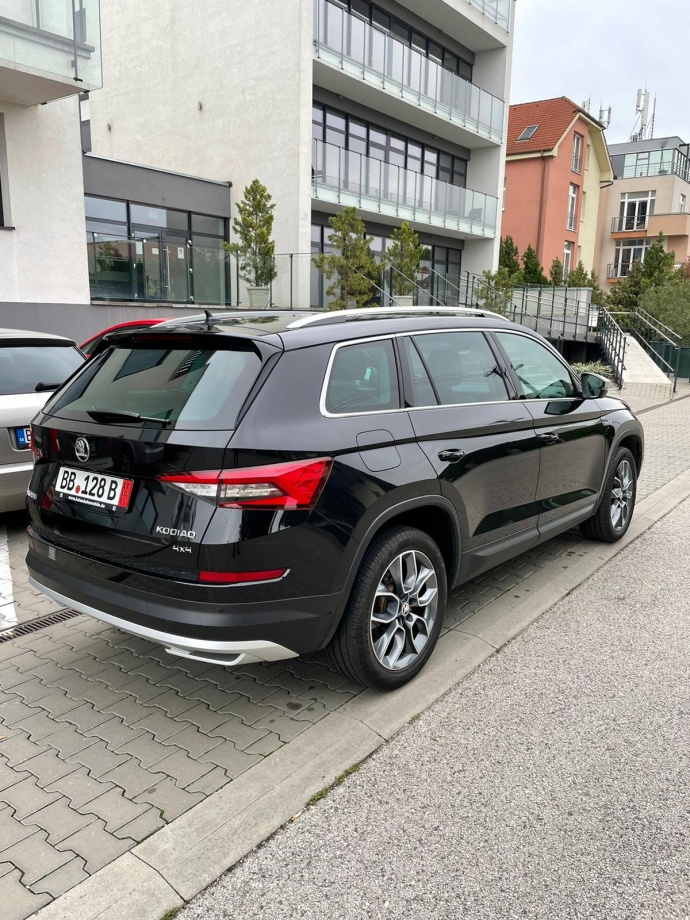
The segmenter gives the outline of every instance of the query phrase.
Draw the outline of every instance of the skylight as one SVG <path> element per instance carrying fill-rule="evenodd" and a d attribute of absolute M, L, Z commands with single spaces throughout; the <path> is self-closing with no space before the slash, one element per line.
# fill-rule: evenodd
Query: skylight
<path fill-rule="evenodd" d="M 540 125 L 532 125 L 525 128 L 517 139 L 519 141 L 525 141 L 531 139 L 537 130 Z"/>

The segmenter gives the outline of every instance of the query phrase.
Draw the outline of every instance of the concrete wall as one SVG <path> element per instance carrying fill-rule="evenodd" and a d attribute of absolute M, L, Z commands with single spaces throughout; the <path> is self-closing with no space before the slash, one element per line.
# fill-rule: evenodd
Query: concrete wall
<path fill-rule="evenodd" d="M 16 229 L 0 231 L 0 326 L 3 322 L 4 304 L 11 301 L 89 303 L 88 273 L 85 242 L 81 144 L 77 99 L 69 98 L 42 106 L 22 107 L 0 102 L 4 132 L 0 133 L 0 156 L 2 160 L 3 198 L 5 224 Z"/>
<path fill-rule="evenodd" d="M 193 5 L 172 0 L 160 0 L 143 14 L 141 0 L 123 0 L 102 5 L 104 89 L 91 97 L 90 109 L 93 153 L 220 181 L 233 180 L 233 200 L 240 198 L 244 187 L 256 177 L 265 184 L 276 202 L 274 233 L 277 252 L 310 251 L 312 12 L 312 0 L 262 0 L 259 16 L 256 4 L 224 0 L 197 0 Z"/>

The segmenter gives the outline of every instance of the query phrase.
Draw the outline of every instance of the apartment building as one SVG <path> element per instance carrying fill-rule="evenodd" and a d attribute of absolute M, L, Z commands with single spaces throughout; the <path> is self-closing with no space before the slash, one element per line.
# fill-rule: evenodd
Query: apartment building
<path fill-rule="evenodd" d="M 509 114 L 503 221 L 503 235 L 511 235 L 521 252 L 532 244 L 547 273 L 554 259 L 561 260 L 566 274 L 581 261 L 590 272 L 596 261 L 597 226 L 602 188 L 614 178 L 606 145 L 603 126 L 584 109 L 565 97 L 549 99 L 511 106 Z"/>
<path fill-rule="evenodd" d="M 383 253 L 392 230 L 406 220 L 414 226 L 425 246 L 426 269 L 446 279 L 495 267 L 500 229 L 499 194 L 502 186 L 514 0 L 265 0 L 252 4 L 234 0 L 198 0 L 193 5 L 166 0 L 145 6 L 138 0 L 102 5 L 104 88 L 90 99 L 88 117 L 92 155 L 232 184 L 233 204 L 252 178 L 264 182 L 276 203 L 274 228 L 279 277 L 288 271 L 300 306 L 314 301 L 311 255 L 328 247 L 328 217 L 346 205 L 357 206 L 376 252 Z M 150 300 L 191 301 L 194 289 L 170 278 L 193 268 L 196 224 L 166 213 L 147 219 L 147 201 L 120 201 L 119 218 L 124 234 L 162 242 L 149 248 L 149 268 L 165 243 L 162 230 L 188 235 L 153 271 L 161 281 L 148 287 Z M 114 213 L 118 205 L 104 192 L 90 194 L 89 208 Z M 228 303 L 240 301 L 239 278 L 230 269 L 223 295 Z M 214 239 L 219 240 L 223 229 L 216 224 Z"/>
<path fill-rule="evenodd" d="M 627 143 L 611 145 L 609 149 L 616 179 L 604 194 L 598 233 L 598 272 L 611 286 L 624 278 L 635 261 L 643 261 L 649 248 L 661 231 L 666 238 L 665 244 L 667 251 L 674 251 L 677 267 L 690 257 L 690 172 L 689 145 L 676 136 L 632 141 Z"/>
<path fill-rule="evenodd" d="M 36 318 L 52 308 L 57 317 L 66 306 L 89 303 L 90 295 L 84 233 L 84 198 L 78 108 L 78 94 L 101 87 L 99 0 L 4 0 L 0 5 L 0 326 L 20 313 L 26 324 L 36 326 Z"/>

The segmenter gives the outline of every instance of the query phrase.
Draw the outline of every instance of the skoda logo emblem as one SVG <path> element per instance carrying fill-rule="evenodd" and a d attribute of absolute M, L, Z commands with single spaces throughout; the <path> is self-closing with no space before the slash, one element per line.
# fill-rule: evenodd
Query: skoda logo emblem
<path fill-rule="evenodd" d="M 88 442 L 84 437 L 80 437 L 76 440 L 75 447 L 75 454 L 77 459 L 81 462 L 86 462 L 89 458 L 90 454 L 90 450 Z"/>

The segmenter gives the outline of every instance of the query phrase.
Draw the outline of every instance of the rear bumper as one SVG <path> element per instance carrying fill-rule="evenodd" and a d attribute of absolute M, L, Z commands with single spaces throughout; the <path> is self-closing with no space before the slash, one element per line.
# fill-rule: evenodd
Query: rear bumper
<path fill-rule="evenodd" d="M 293 657 L 297 657 L 298 653 L 272 642 L 259 640 L 251 641 L 228 641 L 193 639 L 149 628 L 128 620 L 122 619 L 54 591 L 30 576 L 29 583 L 57 602 L 130 633 L 162 644 L 169 653 L 225 665 L 236 665 L 253 662 L 274 661 Z"/>
<path fill-rule="evenodd" d="M 205 600 L 206 589 L 199 585 L 198 599 L 190 600 L 188 588 L 180 599 L 160 595 L 155 589 L 160 578 L 140 576 L 135 587 L 123 582 L 121 570 L 49 545 L 31 534 L 27 565 L 32 585 L 62 605 L 94 617 L 125 631 L 160 643 L 173 654 L 197 658 L 221 664 L 237 664 L 255 661 L 272 661 L 307 654 L 323 647 L 330 633 L 339 594 L 252 602 L 250 586 L 231 586 L 225 590 L 227 603 Z"/>
<path fill-rule="evenodd" d="M 0 512 L 16 511 L 24 508 L 26 500 L 26 491 L 31 479 L 33 468 L 33 460 L 21 463 L 0 465 Z"/>

